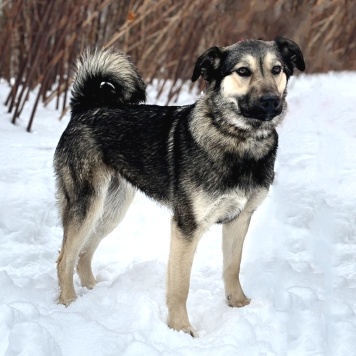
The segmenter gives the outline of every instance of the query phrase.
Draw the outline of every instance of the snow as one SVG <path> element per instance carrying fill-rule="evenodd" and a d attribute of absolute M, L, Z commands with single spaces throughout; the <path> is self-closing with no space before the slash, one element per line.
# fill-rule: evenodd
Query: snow
<path fill-rule="evenodd" d="M 244 249 L 241 277 L 245 292 L 253 301 L 244 308 L 229 308 L 225 302 L 222 279 L 221 226 L 214 226 L 201 241 L 194 261 L 188 307 L 191 323 L 199 332 L 200 338 L 194 339 L 184 333 L 171 330 L 166 326 L 165 283 L 169 241 L 169 212 L 140 194 L 135 199 L 123 223 L 103 241 L 94 257 L 93 268 L 99 282 L 92 291 L 79 286 L 78 276 L 74 276 L 79 299 L 67 308 L 56 303 L 58 292 L 55 261 L 61 244 L 62 232 L 55 203 L 52 157 L 57 142 L 68 121 L 68 117 L 59 122 L 59 114 L 52 106 L 40 109 L 34 123 L 34 132 L 30 134 L 25 131 L 31 105 L 26 108 L 16 127 L 12 125 L 5 106 L 0 107 L 0 203 L 0 355 L 74 356 L 81 355 L 249 355 L 356 355 L 356 109 L 355 72 L 300 76 L 292 80 L 289 87 L 289 112 L 279 131 L 280 139 L 275 182 L 266 200 L 254 215 Z M 184 90 L 178 102 L 183 104 L 194 101 L 193 95 Z M 0 101 L 4 102 L 9 89 L 5 83 L 0 83 Z M 152 102 L 156 88 L 150 86 L 149 93 Z"/>

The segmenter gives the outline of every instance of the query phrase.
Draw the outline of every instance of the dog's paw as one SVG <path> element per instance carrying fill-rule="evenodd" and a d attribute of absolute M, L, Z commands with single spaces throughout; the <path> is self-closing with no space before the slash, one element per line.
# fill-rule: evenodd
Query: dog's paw
<path fill-rule="evenodd" d="M 191 326 L 188 327 L 181 330 L 183 331 L 183 332 L 190 335 L 191 336 L 195 338 L 198 338 L 199 336 L 198 332 Z"/>
<path fill-rule="evenodd" d="M 77 297 L 74 293 L 74 295 L 71 295 L 65 296 L 61 293 L 58 300 L 58 304 L 62 304 L 66 306 L 67 307 L 73 302 L 77 299 Z"/>
<path fill-rule="evenodd" d="M 82 282 L 81 286 L 84 287 L 85 287 L 90 290 L 91 290 L 95 287 L 96 283 L 87 283 L 83 284 Z"/>
<path fill-rule="evenodd" d="M 170 328 L 177 331 L 181 331 L 195 338 L 199 337 L 199 335 L 197 331 L 189 324 L 190 325 L 178 325 L 170 324 L 169 322 L 168 327 Z"/>
<path fill-rule="evenodd" d="M 231 307 L 243 307 L 251 303 L 251 299 L 246 297 L 246 296 L 235 298 L 231 295 L 226 296 L 228 304 Z"/>
<path fill-rule="evenodd" d="M 79 261 L 76 270 L 80 278 L 81 284 L 81 286 L 90 289 L 90 290 L 94 288 L 97 283 L 90 266 L 89 266 L 85 264 L 80 260 Z"/>
<path fill-rule="evenodd" d="M 89 279 L 82 279 L 81 281 L 81 285 L 82 287 L 86 287 L 87 289 L 92 290 L 95 286 L 97 284 L 97 280 L 96 282 L 95 278 L 91 278 Z"/>

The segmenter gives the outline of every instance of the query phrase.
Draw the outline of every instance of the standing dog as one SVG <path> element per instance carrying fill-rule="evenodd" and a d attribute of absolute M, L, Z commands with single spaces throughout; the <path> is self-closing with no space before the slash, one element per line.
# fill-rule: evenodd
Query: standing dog
<path fill-rule="evenodd" d="M 72 117 L 58 144 L 54 160 L 57 184 L 57 192 L 64 232 L 62 248 L 58 260 L 58 274 L 60 290 L 59 302 L 68 305 L 77 298 L 72 281 L 75 266 L 83 286 L 92 289 L 96 282 L 91 269 L 92 257 L 101 240 L 112 231 L 123 218 L 137 189 L 170 208 L 173 212 L 167 288 L 168 326 L 197 336 L 189 321 L 186 307 L 193 256 L 202 234 L 214 223 L 223 224 L 223 277 L 228 304 L 233 307 L 242 307 L 250 302 L 241 288 L 239 275 L 242 247 L 252 214 L 264 199 L 273 180 L 278 137 L 275 129 L 286 114 L 286 83 L 296 67 L 303 72 L 305 68 L 303 56 L 298 46 L 291 40 L 279 38 L 274 41 L 246 40 L 227 47 L 212 47 L 198 58 L 192 77 L 192 82 L 202 76 L 207 83 L 207 89 L 195 104 L 181 107 L 166 107 L 150 105 L 138 105 L 146 99 L 145 85 L 129 58 L 122 53 L 109 50 L 87 52 L 79 62 L 71 99 Z"/>

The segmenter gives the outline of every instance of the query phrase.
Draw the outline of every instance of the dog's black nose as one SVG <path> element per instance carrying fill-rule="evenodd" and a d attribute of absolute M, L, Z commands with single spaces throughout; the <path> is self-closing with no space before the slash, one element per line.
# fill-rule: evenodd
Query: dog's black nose
<path fill-rule="evenodd" d="M 277 95 L 273 94 L 265 94 L 260 97 L 260 102 L 261 108 L 269 114 L 271 114 L 275 113 L 279 105 L 280 101 L 279 97 Z"/>

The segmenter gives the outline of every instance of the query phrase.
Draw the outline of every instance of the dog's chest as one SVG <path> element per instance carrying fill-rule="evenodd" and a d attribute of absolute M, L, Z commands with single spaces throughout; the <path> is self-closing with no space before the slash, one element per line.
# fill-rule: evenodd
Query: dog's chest
<path fill-rule="evenodd" d="M 209 225 L 216 223 L 224 223 L 233 220 L 244 208 L 249 198 L 243 191 L 236 189 L 229 192 L 227 192 L 218 196 L 213 196 L 205 192 L 199 192 L 194 196 L 193 207 L 195 218 L 198 223 Z"/>

